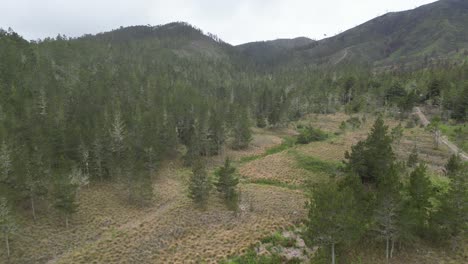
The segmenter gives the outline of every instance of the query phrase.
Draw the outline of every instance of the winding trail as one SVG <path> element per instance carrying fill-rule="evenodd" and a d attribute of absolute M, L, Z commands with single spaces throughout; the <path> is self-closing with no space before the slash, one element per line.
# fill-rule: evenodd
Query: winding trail
<path fill-rule="evenodd" d="M 447 136 L 442 136 L 440 139 L 442 143 L 443 143 L 455 154 L 459 154 L 462 159 L 466 161 L 468 161 L 468 154 L 463 151 L 454 144 L 448 140 Z M 429 126 L 430 122 L 423 112 L 421 110 L 419 107 L 415 107 L 414 110 L 414 114 L 417 115 L 421 122 L 424 127 Z"/>
<path fill-rule="evenodd" d="M 348 55 L 348 50 L 351 48 L 349 47 L 348 47 L 344 49 L 344 52 L 342 56 L 333 63 L 335 65 L 336 65 L 345 59 Z"/>

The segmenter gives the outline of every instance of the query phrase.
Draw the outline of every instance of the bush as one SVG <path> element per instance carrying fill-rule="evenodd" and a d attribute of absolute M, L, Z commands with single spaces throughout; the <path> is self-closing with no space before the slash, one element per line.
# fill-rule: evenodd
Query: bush
<path fill-rule="evenodd" d="M 311 142 L 320 141 L 322 141 L 328 138 L 328 135 L 320 129 L 316 129 L 310 126 L 308 126 L 301 129 L 300 130 L 300 134 L 297 138 L 297 143 L 302 144 L 307 144 Z"/>

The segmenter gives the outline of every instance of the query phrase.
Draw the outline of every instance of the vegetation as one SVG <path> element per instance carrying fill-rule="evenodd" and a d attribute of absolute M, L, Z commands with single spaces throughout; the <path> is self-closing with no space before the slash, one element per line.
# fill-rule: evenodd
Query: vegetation
<path fill-rule="evenodd" d="M 238 194 L 236 190 L 236 186 L 238 185 L 239 181 L 234 174 L 235 172 L 235 168 L 231 166 L 231 163 L 228 157 L 226 159 L 223 167 L 218 168 L 215 173 L 216 177 L 217 177 L 217 181 L 215 185 L 217 189 L 222 195 L 224 199 L 230 208 L 234 209 L 238 208 L 237 207 Z"/>
<path fill-rule="evenodd" d="M 165 245 L 167 236 L 179 235 L 197 242 L 197 235 L 203 234 L 207 213 L 186 205 L 187 194 L 197 207 L 210 210 L 210 194 L 213 184 L 230 209 L 246 212 L 245 207 L 286 205 L 290 208 L 273 212 L 260 208 L 255 216 L 242 218 L 241 229 L 238 220 L 214 209 L 214 221 L 230 223 L 228 229 L 241 234 L 235 240 L 249 243 L 258 239 L 259 232 L 249 236 L 255 230 L 268 231 L 305 217 L 305 212 L 293 207 L 303 203 L 304 189 L 309 196 L 305 236 L 309 242 L 327 249 L 334 263 L 349 248 L 368 238 L 385 244 L 385 258 L 389 261 L 396 253 L 395 243 L 406 245 L 418 240 L 451 244 L 454 250 L 466 244 L 468 193 L 466 163 L 458 156 L 452 156 L 444 168 L 445 176 L 438 175 L 441 165 L 430 163 L 428 149 L 418 145 L 402 160 L 395 148 L 406 143 L 406 134 L 432 133 L 435 148 L 431 150 L 442 164 L 446 154 L 440 146 L 443 136 L 467 151 L 468 94 L 466 48 L 467 2 L 460 0 L 442 0 L 413 11 L 385 15 L 339 35 L 319 41 L 303 38 L 246 44 L 235 47 L 186 23 L 179 22 L 156 26 L 135 26 L 74 38 L 62 36 L 29 42 L 12 30 L 0 30 L 0 227 L 6 250 L 0 257 L 15 255 L 11 263 L 45 262 L 86 242 L 92 255 L 95 248 L 108 246 L 121 255 L 101 259 L 110 263 L 125 254 L 117 245 L 137 235 L 119 235 L 131 218 L 115 217 L 115 211 L 129 210 L 133 214 L 143 214 L 141 207 L 154 208 L 150 212 L 173 214 L 203 230 L 193 235 L 182 226 L 174 227 L 173 219 L 151 231 L 163 229 L 170 233 L 145 234 L 148 244 L 128 247 L 148 258 L 130 260 L 142 263 L 154 256 L 155 248 L 177 249 L 180 245 Z M 37 232 L 43 228 L 45 234 L 35 236 L 47 250 L 40 258 L 10 249 L 16 242 L 15 232 Z M 413 119 L 406 120 L 415 105 L 434 112 L 426 132 L 416 127 Z M 334 113 L 345 116 L 332 124 L 297 126 L 298 135 L 291 129 L 297 120 L 329 116 Z M 285 260 L 276 255 L 260 256 L 249 250 L 246 255 L 233 259 L 234 263 L 272 263 Z M 98 207 L 106 212 L 99 215 L 88 207 L 90 198 L 100 200 L 96 192 L 105 189 L 113 208 Z M 259 131 L 271 133 L 281 129 L 288 130 L 274 139 L 279 143 L 259 148 Z M 199 247 L 208 245 L 201 243 L 192 247 L 211 259 L 223 258 Z M 215 181 L 211 182 L 211 169 L 219 164 L 219 157 L 234 156 L 214 171 Z M 376 113 L 377 118 L 367 138 L 360 137 Z M 41 241 L 50 234 L 70 238 L 54 241 Z M 391 130 L 383 121 L 387 117 L 398 118 Z M 91 243 L 106 235 L 105 230 L 113 230 L 112 239 Z M 240 183 L 233 165 L 240 161 L 239 172 L 246 180 Z M 79 241 L 74 241 L 87 224 L 91 226 Z M 168 163 L 181 167 L 167 172 Z M 287 243 L 276 236 L 271 243 Z M 79 262 L 102 261 L 83 257 Z M 338 162 L 346 148 L 344 165 Z M 310 188 L 308 178 L 314 178 L 315 186 Z M 240 197 L 245 188 L 255 189 Z M 263 168 L 251 168 L 262 161 Z M 398 122 L 407 122 L 407 131 Z M 162 170 L 167 178 L 158 178 Z M 258 177 L 244 177 L 248 172 Z"/>
<path fill-rule="evenodd" d="M 319 129 L 314 128 L 310 126 L 306 126 L 308 127 L 303 127 L 299 129 L 300 133 L 297 138 L 297 143 L 302 144 L 307 144 L 311 142 L 325 140 L 328 136 L 327 134 Z"/>
<path fill-rule="evenodd" d="M 427 167 L 423 162 L 418 162 L 417 152 L 413 151 L 407 164 L 411 170 L 408 181 L 403 176 L 405 169 L 402 163 L 397 162 L 392 146 L 392 140 L 384 123 L 382 117 L 378 117 L 367 139 L 361 141 L 352 147 L 352 153 L 346 153 L 347 163 L 346 175 L 341 179 L 333 179 L 310 190 L 311 198 L 308 206 L 309 214 L 307 223 L 308 229 L 307 236 L 311 242 L 332 246 L 331 263 L 335 262 L 334 244 L 341 242 L 349 242 L 358 241 L 360 236 L 373 237 L 377 240 L 381 239 L 385 241 L 385 255 L 387 262 L 393 257 L 395 248 L 395 241 L 406 242 L 413 241 L 416 237 L 420 239 L 438 239 L 446 241 L 450 238 L 455 248 L 459 245 L 467 225 L 466 212 L 466 165 L 459 156 L 452 156 L 446 166 L 445 170 L 450 179 L 450 191 L 441 189 L 430 179 Z M 443 215 L 449 218 L 445 221 Z M 346 228 L 351 223 L 352 227 Z"/>

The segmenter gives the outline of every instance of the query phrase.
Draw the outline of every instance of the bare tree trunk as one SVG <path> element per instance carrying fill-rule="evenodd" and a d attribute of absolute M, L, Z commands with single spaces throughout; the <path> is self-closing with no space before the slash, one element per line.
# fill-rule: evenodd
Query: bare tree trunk
<path fill-rule="evenodd" d="M 394 248 L 394 240 L 392 239 L 391 245 L 390 258 L 394 257 L 393 256 Z"/>
<path fill-rule="evenodd" d="M 11 257 L 10 256 L 9 240 L 8 233 L 5 233 L 5 238 L 7 253 L 7 257 Z"/>
<path fill-rule="evenodd" d="M 333 242 L 331 246 L 332 252 L 332 264 L 335 264 L 335 245 Z"/>
<path fill-rule="evenodd" d="M 386 263 L 389 263 L 389 239 L 387 236 L 386 241 Z"/>
<path fill-rule="evenodd" d="M 35 207 L 34 198 L 32 194 L 31 196 L 31 206 L 33 218 L 34 221 L 36 221 Z"/>
<path fill-rule="evenodd" d="M 66 215 L 65 219 L 66 225 L 67 230 L 68 229 L 69 223 L 68 219 L 68 215 Z"/>

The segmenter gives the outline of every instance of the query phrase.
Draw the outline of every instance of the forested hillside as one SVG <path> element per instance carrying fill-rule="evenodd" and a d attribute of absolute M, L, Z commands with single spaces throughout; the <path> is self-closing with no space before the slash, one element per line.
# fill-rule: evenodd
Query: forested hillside
<path fill-rule="evenodd" d="M 319 41 L 302 38 L 245 44 L 235 47 L 186 23 L 179 22 L 158 26 L 131 26 L 93 35 L 71 38 L 62 35 L 37 41 L 27 41 L 12 30 L 0 30 L 0 199 L 0 226 L 7 245 L 7 252 L 0 251 L 0 261 L 10 255 L 9 242 L 23 226 L 32 226 L 37 219 L 58 217 L 48 213 L 52 208 L 66 228 L 80 208 L 81 195 L 88 186 L 113 185 L 126 205 L 141 208 L 151 206 L 155 199 L 165 200 L 155 192 L 154 176 L 162 170 L 168 175 L 166 162 L 181 161 L 182 175 L 189 169 L 189 179 L 169 185 L 181 193 L 179 184 L 188 184 L 183 194 L 194 202 L 195 208 L 206 209 L 210 192 L 217 191 L 230 210 L 238 210 L 237 203 L 252 198 L 237 191 L 238 180 L 235 166 L 281 152 L 300 144 L 345 137 L 347 128 L 358 129 L 368 115 L 388 115 L 408 123 L 407 128 L 412 129 L 415 125 L 410 116 L 414 106 L 423 106 L 433 110 L 433 123 L 425 132 L 434 134 L 437 142 L 441 130 L 464 149 L 468 116 L 468 32 L 468 4 L 461 0 L 443 0 L 411 11 L 387 14 L 334 37 Z M 407 184 L 406 180 L 426 182 L 424 164 L 401 168 L 390 145 L 404 133 L 396 129 L 391 139 L 381 118 L 376 118 L 375 126 L 367 141 L 361 139 L 347 155 L 345 167 L 321 162 L 306 165 L 332 176 L 347 174 L 336 183 L 329 182 L 324 192 L 316 191 L 312 199 L 325 201 L 331 193 L 338 193 L 336 203 L 361 201 L 354 209 L 364 208 L 368 226 L 376 223 L 369 220 L 375 214 L 386 214 L 396 202 L 409 200 L 397 191 L 400 181 L 411 191 L 419 191 L 414 183 Z M 300 124 L 312 114 L 327 114 L 344 113 L 351 118 L 342 121 L 339 130 L 324 132 L 317 128 Z M 425 228 L 419 230 L 413 221 L 403 229 L 418 237 L 431 236 L 428 219 L 420 204 L 409 204 L 406 218 L 415 214 Z M 276 148 L 268 149 L 258 142 L 258 134 L 289 128 L 293 125 L 294 132 L 289 131 Z M 321 236 L 313 232 L 325 226 L 315 216 L 320 215 L 325 204 L 318 203 L 307 207 L 310 212 L 307 237 Z M 267 152 L 224 161 L 226 150 L 251 151 L 253 142 Z M 52 258 L 51 250 L 38 259 L 23 252 L 11 254 L 20 263 L 31 261 L 46 262 Z M 434 219 L 443 222 L 438 212 L 457 213 L 441 198 L 442 204 L 433 207 Z M 446 173 L 458 183 L 464 165 L 456 164 L 456 171 Z M 454 238 L 466 222 L 447 227 L 437 222 L 442 227 L 433 232 L 447 232 L 443 228 L 454 228 Z M 221 158 L 225 164 L 215 170 L 207 165 L 207 160 Z M 381 236 L 392 244 L 397 238 L 386 233 Z M 354 195 L 369 187 L 368 197 Z M 286 185 L 287 189 L 303 189 L 311 186 L 304 184 L 299 187 Z M 284 199 L 282 191 L 274 190 L 273 195 Z M 352 236 L 366 236 L 369 228 Z M 299 216 L 288 211 L 287 219 Z M 356 213 L 342 210 L 347 215 L 342 220 Z M 334 247 L 339 240 L 324 243 Z M 70 249 L 59 246 L 61 254 Z M 279 188 L 286 184 L 272 181 Z M 399 177 L 408 172 L 410 178 Z M 212 187 L 211 173 L 216 180 Z M 460 162 L 454 155 L 452 162 Z"/>
<path fill-rule="evenodd" d="M 261 54 L 269 49 L 274 58 L 283 58 L 282 63 L 290 67 L 314 64 L 335 66 L 341 64 L 355 64 L 368 65 L 379 68 L 397 67 L 410 69 L 426 67 L 430 65 L 444 63 L 462 63 L 467 60 L 468 30 L 466 26 L 468 22 L 468 3 L 463 0 L 441 0 L 412 10 L 389 13 L 371 20 L 363 24 L 332 37 L 309 43 L 300 42 L 302 45 L 288 47 L 288 57 L 284 57 L 285 50 L 278 49 L 274 50 L 263 47 L 269 43 L 253 43 L 248 45 L 248 49 L 243 45 L 238 46 L 239 50 L 243 51 L 249 54 L 249 50 L 265 50 Z M 258 63 L 262 63 L 266 61 L 262 55 L 254 55 Z"/>

